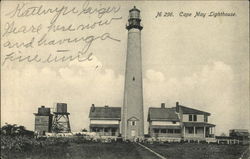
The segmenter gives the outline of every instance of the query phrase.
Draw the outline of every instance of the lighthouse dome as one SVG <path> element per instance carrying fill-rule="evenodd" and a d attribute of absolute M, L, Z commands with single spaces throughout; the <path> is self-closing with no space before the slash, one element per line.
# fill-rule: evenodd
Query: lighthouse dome
<path fill-rule="evenodd" d="M 133 28 L 135 28 L 141 30 L 142 30 L 143 27 L 142 27 L 140 23 L 141 21 L 140 14 L 140 10 L 138 9 L 134 6 L 134 8 L 133 8 L 129 11 L 128 24 L 127 26 L 126 24 L 126 28 L 129 30 Z"/>
<path fill-rule="evenodd" d="M 140 10 L 138 9 L 134 6 L 134 8 L 132 8 L 129 12 L 129 19 L 133 19 L 131 18 L 136 19 L 140 19 Z"/>

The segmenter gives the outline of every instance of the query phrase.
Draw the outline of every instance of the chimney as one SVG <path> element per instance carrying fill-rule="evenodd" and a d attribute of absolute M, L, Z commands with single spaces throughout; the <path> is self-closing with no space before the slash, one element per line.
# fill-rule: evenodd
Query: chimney
<path fill-rule="evenodd" d="M 161 103 L 161 108 L 165 108 L 165 103 Z"/>
<path fill-rule="evenodd" d="M 105 105 L 105 108 L 110 107 L 107 105 Z"/>
<path fill-rule="evenodd" d="M 95 106 L 96 105 L 92 104 L 91 109 L 92 112 L 96 111 L 95 110 Z"/>
<path fill-rule="evenodd" d="M 41 108 L 45 108 L 46 107 L 42 105 Z"/>
<path fill-rule="evenodd" d="M 179 102 L 176 102 L 176 112 L 179 112 Z"/>

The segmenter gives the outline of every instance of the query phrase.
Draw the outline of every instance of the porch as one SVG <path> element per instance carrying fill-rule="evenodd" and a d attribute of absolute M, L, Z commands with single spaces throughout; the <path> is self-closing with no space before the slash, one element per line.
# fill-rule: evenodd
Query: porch
<path fill-rule="evenodd" d="M 179 126 L 165 126 L 153 125 L 152 127 L 152 124 L 149 128 L 149 133 L 151 137 L 160 138 L 181 138 L 181 127 Z"/>
<path fill-rule="evenodd" d="M 90 127 L 90 132 L 94 132 L 101 136 L 118 136 L 119 134 L 119 124 L 91 124 Z"/>
<path fill-rule="evenodd" d="M 207 123 L 189 122 L 184 122 L 183 125 L 183 139 L 186 140 L 192 140 L 196 141 L 205 140 L 208 138 L 214 138 L 215 130 L 215 125 Z"/>

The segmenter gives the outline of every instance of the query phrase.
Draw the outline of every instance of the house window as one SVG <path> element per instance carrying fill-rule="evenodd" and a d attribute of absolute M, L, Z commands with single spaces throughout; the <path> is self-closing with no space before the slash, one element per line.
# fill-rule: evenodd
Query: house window
<path fill-rule="evenodd" d="M 105 128 L 104 131 L 105 132 L 109 132 L 109 128 Z"/>
<path fill-rule="evenodd" d="M 166 129 L 161 129 L 161 133 L 166 133 Z"/>
<path fill-rule="evenodd" d="M 190 115 L 189 116 L 189 121 L 193 121 L 193 118 L 192 117 L 194 116 Z"/>
<path fill-rule="evenodd" d="M 115 136 L 116 135 L 116 131 L 117 129 L 116 128 L 112 128 L 111 131 L 111 136 Z"/>
<path fill-rule="evenodd" d="M 181 130 L 179 129 L 175 129 L 175 133 L 181 133 Z"/>
<path fill-rule="evenodd" d="M 197 115 L 193 115 L 193 120 L 196 121 L 197 121 Z"/>
<path fill-rule="evenodd" d="M 136 121 L 132 121 L 131 124 L 133 126 L 137 125 L 136 124 Z"/>
<path fill-rule="evenodd" d="M 190 114 L 189 117 L 189 121 L 197 121 L 197 115 L 194 115 Z"/>
<path fill-rule="evenodd" d="M 204 117 L 204 122 L 208 122 L 208 118 L 205 114 Z"/>
<path fill-rule="evenodd" d="M 99 132 L 99 128 L 92 128 L 92 131 L 95 132 Z"/>
<path fill-rule="evenodd" d="M 174 130 L 172 129 L 168 129 L 168 133 L 174 133 Z"/>
<path fill-rule="evenodd" d="M 176 124 L 176 121 L 171 122 L 174 124 Z"/>
<path fill-rule="evenodd" d="M 188 127 L 187 130 L 188 128 L 188 133 L 191 134 L 195 133 L 194 132 L 194 131 L 193 127 Z"/>
<path fill-rule="evenodd" d="M 133 81 L 135 81 L 135 77 L 133 77 Z"/>
<path fill-rule="evenodd" d="M 154 129 L 154 133 L 159 133 L 159 129 Z"/>

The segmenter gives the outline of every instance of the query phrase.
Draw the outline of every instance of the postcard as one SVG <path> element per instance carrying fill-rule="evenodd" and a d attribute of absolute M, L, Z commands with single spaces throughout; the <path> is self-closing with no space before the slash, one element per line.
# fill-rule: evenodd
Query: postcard
<path fill-rule="evenodd" d="M 77 159 L 81 158 L 106 159 L 122 158 L 127 159 L 152 159 L 156 158 L 167 159 L 219 159 L 248 159 L 250 155 L 249 148 L 250 115 L 249 102 L 249 1 L 1 1 L 1 158 L 6 159 L 18 158 L 23 159 Z"/>

